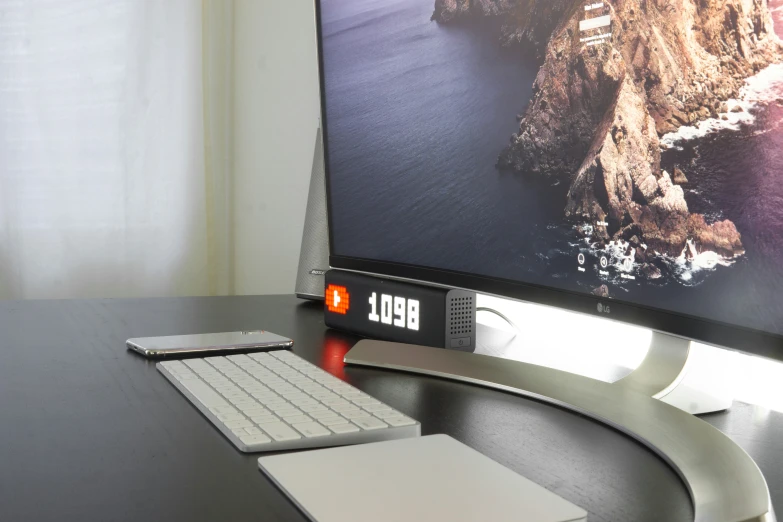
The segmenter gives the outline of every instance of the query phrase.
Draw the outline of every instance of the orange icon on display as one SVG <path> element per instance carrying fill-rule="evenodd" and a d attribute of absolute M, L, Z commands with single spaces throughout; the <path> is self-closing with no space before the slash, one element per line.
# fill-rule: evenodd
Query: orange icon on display
<path fill-rule="evenodd" d="M 326 289 L 325 297 L 328 311 L 345 315 L 350 307 L 350 295 L 345 287 L 331 284 Z"/>

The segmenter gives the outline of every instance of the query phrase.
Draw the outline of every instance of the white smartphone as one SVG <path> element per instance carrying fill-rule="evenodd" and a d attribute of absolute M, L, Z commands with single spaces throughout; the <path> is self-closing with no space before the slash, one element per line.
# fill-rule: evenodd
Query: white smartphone
<path fill-rule="evenodd" d="M 203 356 L 224 353 L 241 353 L 282 349 L 290 349 L 293 345 L 293 340 L 267 331 L 259 330 L 255 331 L 245 331 L 172 336 L 137 338 L 127 339 L 126 344 L 128 348 L 150 358 L 180 357 L 189 356 Z"/>

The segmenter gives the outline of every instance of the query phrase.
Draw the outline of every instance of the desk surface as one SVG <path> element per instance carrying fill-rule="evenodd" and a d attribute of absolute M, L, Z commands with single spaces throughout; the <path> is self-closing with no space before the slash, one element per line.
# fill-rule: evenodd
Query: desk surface
<path fill-rule="evenodd" d="M 694 517 L 686 489 L 666 464 L 633 440 L 580 415 L 510 394 L 434 378 L 355 367 L 343 367 L 342 358 L 358 338 L 325 329 L 320 306 L 296 300 L 293 296 L 266 296 L 115 300 L 0 302 L 0 520 L 162 520 L 175 521 L 230 520 L 301 521 L 305 520 L 257 469 L 256 456 L 241 454 L 155 370 L 154 363 L 125 350 L 124 340 L 134 337 L 264 328 L 295 339 L 294 352 L 422 422 L 422 434 L 446 433 L 589 511 L 589 521 L 689 521 Z M 768 481 L 774 506 L 783 510 L 783 415 L 736 402 L 731 411 L 703 417 L 730 436 L 756 460 Z"/>

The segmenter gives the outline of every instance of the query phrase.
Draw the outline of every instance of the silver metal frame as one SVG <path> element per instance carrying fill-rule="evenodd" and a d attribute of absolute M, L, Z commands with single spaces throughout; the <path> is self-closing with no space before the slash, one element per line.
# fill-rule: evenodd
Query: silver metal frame
<path fill-rule="evenodd" d="M 649 351 L 639 367 L 627 376 L 613 383 L 614 387 L 619 387 L 655 398 L 659 398 L 675 387 L 682 377 L 684 367 L 690 352 L 690 341 L 669 335 L 653 332 Z"/>
<path fill-rule="evenodd" d="M 558 405 L 598 420 L 638 440 L 665 460 L 682 479 L 689 491 L 694 508 L 696 522 L 776 522 L 766 481 L 758 467 L 746 452 L 720 431 L 690 414 L 652 398 L 647 392 L 657 387 L 654 393 L 661 390 L 655 378 L 613 384 L 526 363 L 477 354 L 380 341 L 362 340 L 344 356 L 345 363 L 418 373 L 466 382 L 505 391 Z"/>

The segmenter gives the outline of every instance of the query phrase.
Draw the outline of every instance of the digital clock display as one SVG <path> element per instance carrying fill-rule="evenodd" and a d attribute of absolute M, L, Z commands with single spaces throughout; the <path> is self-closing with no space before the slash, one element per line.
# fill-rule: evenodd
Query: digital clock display
<path fill-rule="evenodd" d="M 378 313 L 378 302 L 379 298 L 376 292 L 373 291 L 369 299 L 370 307 L 369 320 L 375 322 L 381 322 L 385 324 L 417 331 L 419 330 L 419 312 L 420 304 L 417 299 L 413 299 L 385 294 L 380 294 L 380 316 Z"/>
<path fill-rule="evenodd" d="M 359 274 L 332 270 L 326 273 L 325 305 L 326 325 L 377 339 L 443 347 L 445 336 L 445 290 L 394 281 Z"/>

